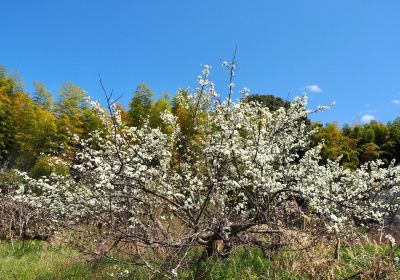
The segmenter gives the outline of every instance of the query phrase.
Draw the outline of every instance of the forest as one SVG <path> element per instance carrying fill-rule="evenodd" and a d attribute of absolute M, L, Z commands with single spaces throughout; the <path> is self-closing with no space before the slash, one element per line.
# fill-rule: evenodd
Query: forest
<path fill-rule="evenodd" d="M 69 82 L 62 85 L 59 93 L 55 96 L 47 90 L 45 85 L 39 82 L 34 82 L 35 92 L 27 93 L 18 79 L 7 73 L 6 68 L 0 67 L 0 164 L 2 172 L 15 168 L 21 170 L 29 172 L 35 178 L 45 175 L 49 175 L 52 171 L 63 173 L 68 171 L 66 167 L 54 164 L 59 156 L 72 158 L 76 149 L 69 139 L 70 135 L 75 134 L 83 138 L 87 138 L 91 132 L 102 129 L 102 122 L 85 101 L 87 97 L 85 90 Z M 323 164 L 328 160 L 336 160 L 340 157 L 340 164 L 347 168 L 354 169 L 369 161 L 380 159 L 388 164 L 393 160 L 400 161 L 400 117 L 385 124 L 375 120 L 365 124 L 346 124 L 341 127 L 335 122 L 324 124 L 309 121 L 307 125 L 311 128 L 319 127 L 318 133 L 312 136 L 315 144 L 324 139 L 324 143 L 321 153 Z M 170 111 L 177 117 L 182 129 L 190 130 L 189 114 L 176 100 L 167 95 L 155 101 L 153 91 L 144 84 L 139 84 L 132 92 L 132 98 L 127 109 L 118 103 L 123 123 L 131 127 L 140 127 L 148 115 L 150 127 L 162 127 L 161 114 L 166 110 Z M 245 98 L 249 101 L 257 101 L 272 110 L 287 106 L 290 102 L 271 95 L 252 94 Z"/>

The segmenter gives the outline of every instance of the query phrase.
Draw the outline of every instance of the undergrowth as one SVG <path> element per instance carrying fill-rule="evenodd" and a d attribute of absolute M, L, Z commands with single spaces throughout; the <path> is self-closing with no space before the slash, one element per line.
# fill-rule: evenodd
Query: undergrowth
<path fill-rule="evenodd" d="M 393 259 L 400 256 L 400 250 L 395 251 L 386 245 L 370 242 L 370 243 L 342 247 L 339 260 L 333 258 L 333 248 L 325 244 L 321 244 L 306 252 L 302 251 L 295 252 L 287 251 L 281 251 L 273 253 L 263 253 L 260 249 L 243 247 L 235 250 L 228 259 L 220 259 L 213 257 L 202 261 L 201 250 L 192 251 L 187 266 L 183 267 L 177 278 L 184 279 L 291 279 L 400 279 L 399 267 Z M 112 261 L 104 258 L 96 261 L 88 261 L 76 251 L 70 248 L 41 241 L 12 242 L 0 242 L 0 279 L 26 279 L 30 280 L 71 279 L 147 279 L 151 277 L 149 272 L 143 268 L 135 268 L 123 262 Z"/>

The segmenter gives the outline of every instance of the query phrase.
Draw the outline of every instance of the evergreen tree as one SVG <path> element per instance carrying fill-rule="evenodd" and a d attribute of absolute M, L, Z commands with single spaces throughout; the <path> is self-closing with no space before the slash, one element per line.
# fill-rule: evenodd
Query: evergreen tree
<path fill-rule="evenodd" d="M 128 118 L 128 125 L 135 127 L 141 127 L 149 116 L 152 103 L 153 94 L 150 88 L 146 84 L 142 83 L 143 84 L 139 84 L 133 94 L 134 95 L 129 105 Z"/>

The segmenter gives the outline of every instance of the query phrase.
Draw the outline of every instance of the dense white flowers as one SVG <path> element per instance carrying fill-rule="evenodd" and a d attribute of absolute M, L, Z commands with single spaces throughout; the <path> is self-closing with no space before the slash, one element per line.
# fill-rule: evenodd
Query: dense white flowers
<path fill-rule="evenodd" d="M 198 78 L 199 88 L 193 95 L 176 97 L 192 117 L 190 125 L 194 135 L 184 134 L 175 116 L 166 111 L 161 117 L 169 129 L 168 133 L 150 127 L 145 123 L 143 127 L 133 128 L 122 126 L 118 109 L 111 106 L 111 116 L 98 103 L 89 101 L 109 129 L 108 133 L 96 132 L 87 140 L 77 139 L 81 148 L 70 174 L 65 176 L 53 174 L 48 178 L 32 179 L 20 171 L 22 182 L 12 195 L 14 199 L 46 210 L 56 223 L 69 224 L 89 220 L 102 224 L 114 238 L 156 246 L 182 246 L 186 244 L 208 244 L 213 240 L 223 239 L 225 251 L 230 251 L 233 240 L 264 246 L 262 241 L 257 239 L 253 232 L 277 232 L 281 230 L 300 228 L 299 222 L 304 216 L 318 218 L 329 232 L 337 233 L 354 224 L 381 222 L 399 208 L 400 168 L 392 164 L 386 168 L 381 161 L 368 163 L 356 170 L 343 169 L 337 161 L 321 165 L 319 155 L 322 145 L 311 146 L 310 139 L 314 132 L 305 124 L 310 111 L 306 109 L 307 95 L 296 99 L 287 107 L 272 111 L 258 103 L 219 101 L 214 85 L 208 78 L 210 69 L 209 65 L 204 65 L 203 75 Z M 174 221 L 183 226 L 180 237 L 172 233 L 169 224 Z M 320 106 L 317 111 L 327 109 Z"/>

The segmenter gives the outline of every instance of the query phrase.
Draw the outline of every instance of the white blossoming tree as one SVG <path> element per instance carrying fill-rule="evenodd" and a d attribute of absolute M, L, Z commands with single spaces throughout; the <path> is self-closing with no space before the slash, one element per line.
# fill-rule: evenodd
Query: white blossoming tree
<path fill-rule="evenodd" d="M 77 234 L 88 236 L 99 244 L 91 252 L 101 255 L 119 249 L 134 255 L 133 262 L 147 266 L 155 272 L 173 276 L 184 263 L 187 253 L 194 247 L 204 247 L 204 256 L 218 255 L 227 256 L 237 245 L 250 244 L 269 251 L 285 247 L 298 249 L 309 245 L 295 239 L 308 236 L 317 238 L 324 235 L 339 236 L 356 226 L 382 222 L 399 207 L 400 169 L 393 164 L 384 168 L 381 162 L 372 162 L 354 171 L 342 168 L 337 161 L 321 166 L 319 154 L 322 145 L 312 147 L 310 139 L 314 132 L 306 124 L 307 116 L 312 112 L 306 109 L 307 96 L 295 99 L 289 107 L 272 111 L 257 103 L 230 100 L 234 85 L 231 78 L 228 99 L 221 102 L 212 82 L 208 80 L 210 66 L 204 66 L 203 75 L 199 77 L 199 88 L 191 96 L 178 96 L 179 103 L 190 113 L 190 125 L 194 135 L 183 134 L 174 115 L 165 111 L 163 119 L 167 128 L 164 132 L 149 127 L 146 123 L 141 128 L 127 127 L 121 124 L 119 113 L 108 95 L 107 110 L 95 102 L 89 101 L 108 128 L 108 132 L 94 132 L 88 140 L 76 139 L 81 148 L 71 169 L 71 175 L 52 175 L 47 178 L 33 179 L 20 172 L 23 182 L 11 196 L 16 200 L 43 210 L 57 231 L 69 227 Z M 235 64 L 226 64 L 233 76 Z M 155 255 L 162 256 L 161 261 L 154 261 Z"/>

